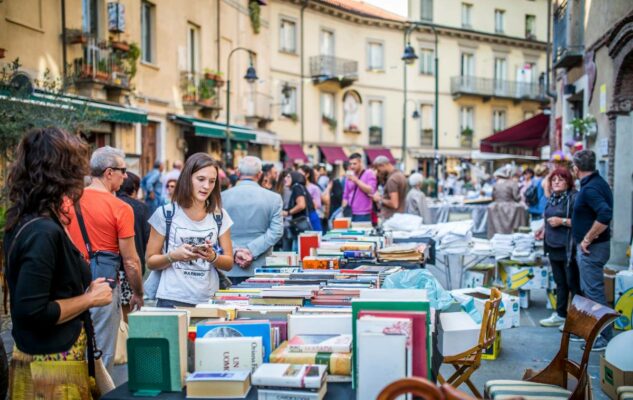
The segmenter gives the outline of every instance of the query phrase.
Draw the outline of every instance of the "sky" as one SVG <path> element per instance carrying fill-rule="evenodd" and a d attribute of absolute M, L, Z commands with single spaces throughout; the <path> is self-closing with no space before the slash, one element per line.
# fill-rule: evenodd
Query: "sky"
<path fill-rule="evenodd" d="M 407 6 L 408 0 L 362 0 L 363 2 L 368 3 L 374 5 L 403 16 L 407 16 Z"/>

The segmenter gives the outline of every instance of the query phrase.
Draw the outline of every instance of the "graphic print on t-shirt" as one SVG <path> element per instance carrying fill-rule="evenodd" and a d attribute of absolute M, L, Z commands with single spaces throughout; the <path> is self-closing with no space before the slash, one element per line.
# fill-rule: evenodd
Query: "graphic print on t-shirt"
<path fill-rule="evenodd" d="M 193 229 L 189 228 L 175 227 L 173 239 L 175 243 L 174 249 L 184 244 L 188 244 L 193 246 L 203 244 L 208 241 L 212 244 L 217 241 L 217 228 L 205 229 Z M 187 261 L 182 261 L 172 264 L 173 268 L 180 271 L 184 277 L 189 279 L 204 280 L 208 279 L 207 273 L 213 268 L 208 261 L 201 259 Z"/>

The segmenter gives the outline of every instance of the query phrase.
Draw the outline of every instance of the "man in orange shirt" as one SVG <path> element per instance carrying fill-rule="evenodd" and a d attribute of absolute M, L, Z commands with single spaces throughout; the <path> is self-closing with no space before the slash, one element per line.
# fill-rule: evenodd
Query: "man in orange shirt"
<path fill-rule="evenodd" d="M 125 154 L 120 150 L 108 146 L 95 150 L 90 161 L 92 182 L 84 191 L 79 203 L 81 212 L 92 252 L 105 251 L 120 254 L 133 294 L 129 304 L 131 309 L 143 306 L 143 291 L 140 261 L 134 244 L 134 217 L 132 208 L 114 195 L 126 178 Z M 98 348 L 101 350 L 104 364 L 110 371 L 113 365 L 117 335 L 121 317 L 120 296 L 120 287 L 116 284 L 112 294 L 112 301 L 110 305 L 90 309 Z M 70 213 L 71 221 L 68 228 L 72 241 L 89 262 L 88 251 L 74 210 L 71 206 Z"/>

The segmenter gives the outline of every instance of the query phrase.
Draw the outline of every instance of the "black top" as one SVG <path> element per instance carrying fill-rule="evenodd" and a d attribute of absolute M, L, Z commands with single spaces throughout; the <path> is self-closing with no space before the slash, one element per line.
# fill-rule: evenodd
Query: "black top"
<path fill-rule="evenodd" d="M 573 236 L 577 243 L 581 242 L 595 221 L 607 225 L 607 229 L 592 242 L 597 243 L 610 240 L 610 230 L 608 226 L 611 221 L 613 213 L 613 196 L 610 188 L 605 180 L 595 171 L 591 175 L 584 177 L 581 181 L 581 188 L 576 197 L 572 219 L 572 230 Z"/>
<path fill-rule="evenodd" d="M 310 195 L 305 186 L 297 183 L 291 186 L 291 195 L 288 207 L 288 211 L 289 210 L 295 207 L 297 202 L 297 199 L 302 196 L 305 198 L 306 208 L 298 213 L 292 214 L 292 219 L 298 218 L 304 216 L 308 216 L 311 211 L 313 211 L 313 204 L 312 199 Z"/>
<path fill-rule="evenodd" d="M 568 259 L 568 251 L 572 247 L 571 233 L 571 228 L 563 225 L 557 227 L 553 227 L 546 221 L 551 217 L 557 217 L 570 219 L 573 212 L 573 204 L 576 193 L 573 189 L 561 195 L 552 194 L 545 207 L 544 214 L 544 246 L 545 252 L 549 255 L 550 259 L 559 261 Z"/>
<path fill-rule="evenodd" d="M 83 294 L 90 283 L 91 277 L 89 266 L 68 237 L 59 221 L 49 217 L 45 217 L 28 225 L 21 233 L 10 254 L 6 254 L 7 278 L 10 294 L 10 307 L 13 326 L 12 334 L 18 349 L 28 354 L 41 354 L 56 353 L 69 350 L 78 338 L 83 324 L 81 315 L 62 324 L 57 324 L 61 313 L 60 306 L 55 300 L 72 298 Z M 4 249 L 9 252 L 14 236 L 25 222 L 34 216 L 30 216 L 22 219 L 18 225 L 4 236 Z"/>
<path fill-rule="evenodd" d="M 150 226 L 148 222 L 150 215 L 149 207 L 144 203 L 138 200 L 132 198 L 126 194 L 117 195 L 117 197 L 132 207 L 134 216 L 134 231 L 135 233 L 134 240 L 137 253 L 140 259 L 143 275 L 145 272 L 145 252 L 150 233 Z"/>
<path fill-rule="evenodd" d="M 342 204 L 344 188 L 344 184 L 342 178 L 338 178 L 333 181 L 332 186 L 330 198 L 330 214 L 340 208 Z"/>

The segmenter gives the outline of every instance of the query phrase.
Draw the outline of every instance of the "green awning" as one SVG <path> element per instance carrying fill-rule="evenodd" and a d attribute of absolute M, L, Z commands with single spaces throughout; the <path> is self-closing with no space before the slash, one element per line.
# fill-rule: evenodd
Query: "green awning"
<path fill-rule="evenodd" d="M 193 127 L 196 136 L 202 136 L 211 138 L 226 139 L 227 125 L 214 121 L 193 117 L 186 115 L 173 115 L 172 118 L 176 121 Z M 251 128 L 245 126 L 235 125 L 229 125 L 229 130 L 231 134 L 231 140 L 236 141 L 254 141 L 257 136 L 255 131 Z"/>
<path fill-rule="evenodd" d="M 89 110 L 102 114 L 101 120 L 106 121 L 120 123 L 136 123 L 147 124 L 147 112 L 143 110 L 135 108 L 75 95 L 63 94 L 55 94 L 41 90 L 35 90 L 31 95 L 27 96 L 12 97 L 8 91 L 0 91 L 0 98 L 32 104 L 53 107 L 60 107 L 74 110 L 85 107 Z"/>

